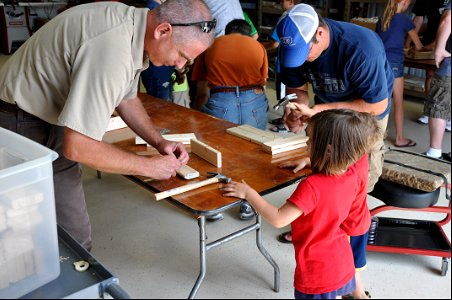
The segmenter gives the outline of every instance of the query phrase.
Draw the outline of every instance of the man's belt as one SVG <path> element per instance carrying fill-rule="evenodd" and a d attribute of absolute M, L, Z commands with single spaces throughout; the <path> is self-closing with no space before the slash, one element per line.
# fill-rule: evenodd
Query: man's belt
<path fill-rule="evenodd" d="M 250 85 L 249 86 L 245 86 L 225 87 L 215 87 L 211 89 L 210 90 L 210 94 L 218 93 L 223 92 L 235 92 L 237 93 L 242 91 L 253 90 L 258 90 L 263 91 L 263 86 L 259 85 Z"/>
<path fill-rule="evenodd" d="M 17 105 L 6 102 L 0 99 L 0 110 L 2 110 L 8 112 L 13 112 L 11 113 L 17 112 L 18 107 L 17 106 Z"/>

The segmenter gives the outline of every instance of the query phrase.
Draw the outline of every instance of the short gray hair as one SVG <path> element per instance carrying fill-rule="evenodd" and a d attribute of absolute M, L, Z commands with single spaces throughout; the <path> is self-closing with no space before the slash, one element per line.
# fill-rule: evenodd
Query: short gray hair
<path fill-rule="evenodd" d="M 196 22 L 209 21 L 213 19 L 211 12 L 203 0 L 167 0 L 158 7 L 154 9 L 156 14 L 157 22 L 160 23 L 164 22 L 171 23 L 191 23 Z M 196 40 L 201 41 L 204 45 L 209 45 L 213 42 L 214 36 L 214 29 L 210 33 L 206 33 L 201 30 L 199 26 L 173 26 L 173 36 L 176 43 L 185 44 L 192 42 Z"/>

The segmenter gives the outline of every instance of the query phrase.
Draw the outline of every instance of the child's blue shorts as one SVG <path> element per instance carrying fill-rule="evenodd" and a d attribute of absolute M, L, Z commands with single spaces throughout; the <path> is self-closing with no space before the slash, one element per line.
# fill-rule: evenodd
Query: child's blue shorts
<path fill-rule="evenodd" d="M 352 293 L 356 288 L 355 276 L 350 281 L 345 284 L 344 286 L 337 290 L 325 293 L 319 294 L 305 294 L 295 289 L 294 293 L 295 299 L 334 299 L 339 296 L 343 296 Z"/>
<path fill-rule="evenodd" d="M 359 236 L 350 236 L 350 244 L 352 249 L 354 260 L 355 269 L 358 271 L 365 269 L 367 265 L 366 256 L 366 250 L 368 238 L 368 232 L 363 235 Z"/>

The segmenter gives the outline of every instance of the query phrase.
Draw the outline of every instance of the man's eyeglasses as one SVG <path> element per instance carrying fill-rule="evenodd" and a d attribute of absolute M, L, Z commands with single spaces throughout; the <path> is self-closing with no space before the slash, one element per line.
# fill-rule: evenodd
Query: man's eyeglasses
<path fill-rule="evenodd" d="M 206 33 L 208 33 L 213 29 L 216 27 L 217 20 L 215 19 L 211 20 L 213 21 L 206 21 L 190 23 L 170 23 L 171 26 L 196 26 L 196 25 L 200 26 L 201 30 Z"/>

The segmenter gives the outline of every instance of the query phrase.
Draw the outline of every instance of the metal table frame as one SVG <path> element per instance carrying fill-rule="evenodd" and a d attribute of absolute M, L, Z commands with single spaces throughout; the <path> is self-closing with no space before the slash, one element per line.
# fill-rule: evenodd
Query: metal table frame
<path fill-rule="evenodd" d="M 245 227 L 229 234 L 212 242 L 207 243 L 206 224 L 206 217 L 225 211 L 233 207 L 240 205 L 244 200 L 239 201 L 227 206 L 219 208 L 219 209 L 207 212 L 191 211 L 188 209 L 178 201 L 168 197 L 167 201 L 193 214 L 198 215 L 197 221 L 199 229 L 199 255 L 200 271 L 195 283 L 189 295 L 188 299 L 194 299 L 205 277 L 207 269 L 207 252 L 212 249 L 218 247 L 244 235 L 255 230 L 256 232 L 256 246 L 264 257 L 274 269 L 274 285 L 273 290 L 278 293 L 280 289 L 280 271 L 279 267 L 275 261 L 262 244 L 262 218 L 258 213 L 254 211 L 256 220 L 254 224 Z M 262 196 L 276 191 L 280 189 L 296 183 L 307 177 L 303 174 L 301 177 L 288 181 L 286 184 L 278 186 L 270 190 L 261 193 Z M 126 178 L 149 190 L 149 187 L 140 179 L 134 176 L 127 175 Z M 100 178 L 100 172 L 98 172 L 98 178 Z"/>
<path fill-rule="evenodd" d="M 193 299 L 206 275 L 207 264 L 206 261 L 207 251 L 217 247 L 255 230 L 256 232 L 256 244 L 258 249 L 265 258 L 272 266 L 274 270 L 274 291 L 279 293 L 280 287 L 280 270 L 277 264 L 264 247 L 262 243 L 261 220 L 261 216 L 256 213 L 256 221 L 253 225 L 249 226 L 207 244 L 206 228 L 205 221 L 206 217 L 201 215 L 198 219 L 199 233 L 200 259 L 200 271 L 197 279 L 189 295 L 189 299 Z"/>

